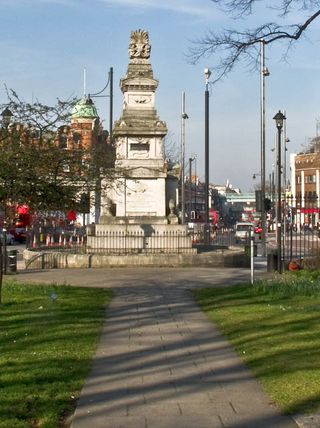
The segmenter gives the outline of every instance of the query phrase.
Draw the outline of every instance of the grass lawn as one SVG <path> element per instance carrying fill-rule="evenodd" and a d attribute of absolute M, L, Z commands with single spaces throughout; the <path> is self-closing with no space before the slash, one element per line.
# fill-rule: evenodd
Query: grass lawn
<path fill-rule="evenodd" d="M 3 303 L 0 308 L 0 428 L 49 428 L 64 427 L 63 422 L 69 414 L 73 413 L 82 385 L 90 367 L 91 359 L 97 343 L 104 316 L 105 306 L 111 298 L 111 290 L 80 288 L 65 286 L 43 286 L 5 282 L 3 289 Z"/>
<path fill-rule="evenodd" d="M 220 330 L 230 341 L 237 352 L 252 370 L 261 382 L 265 390 L 285 413 L 304 413 L 320 411 L 320 274 L 303 273 L 297 276 L 284 274 L 281 279 L 261 282 L 254 285 L 240 285 L 221 289 L 206 289 L 195 291 L 196 300 L 211 320 L 219 326 Z"/>

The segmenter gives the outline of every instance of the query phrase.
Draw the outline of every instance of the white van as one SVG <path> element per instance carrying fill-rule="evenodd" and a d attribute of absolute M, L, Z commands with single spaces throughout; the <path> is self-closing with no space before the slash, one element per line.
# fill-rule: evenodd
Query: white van
<path fill-rule="evenodd" d="M 255 227 L 253 223 L 247 222 L 238 222 L 240 223 L 236 223 L 235 230 L 235 237 L 236 243 L 243 242 L 248 242 L 250 238 L 250 237 L 254 237 Z"/>

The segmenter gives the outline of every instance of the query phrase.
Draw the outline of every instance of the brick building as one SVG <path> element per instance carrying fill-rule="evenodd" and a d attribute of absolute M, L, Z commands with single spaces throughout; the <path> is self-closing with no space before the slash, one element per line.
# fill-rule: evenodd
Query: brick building
<path fill-rule="evenodd" d="M 288 202 L 292 209 L 293 223 L 300 225 L 306 224 L 313 227 L 319 223 L 320 201 L 320 137 L 315 137 L 311 142 L 307 150 L 303 153 L 295 154 L 291 154 L 290 158 L 291 176 L 291 201 Z"/>
<path fill-rule="evenodd" d="M 86 97 L 79 100 L 75 105 L 71 113 L 70 121 L 70 125 L 66 126 L 61 126 L 59 129 L 57 143 L 62 149 L 75 149 L 80 146 L 84 149 L 89 149 L 89 148 L 103 139 L 105 143 L 107 140 L 108 133 L 102 130 L 102 126 L 95 106 L 93 102 L 90 98 Z"/>
<path fill-rule="evenodd" d="M 101 144 L 106 152 L 108 149 L 108 132 L 103 130 L 102 125 L 95 106 L 91 98 L 90 97 L 86 97 L 79 100 L 72 110 L 69 131 L 65 143 L 67 149 L 75 149 L 80 146 L 85 150 L 89 149 L 94 146 Z M 86 216 L 82 215 L 82 225 L 89 224 L 93 222 L 98 222 L 100 216 L 101 194 L 101 190 L 98 185 L 98 181 L 97 182 L 96 190 L 91 192 L 87 197 L 89 206 L 89 212 L 86 212 Z"/>

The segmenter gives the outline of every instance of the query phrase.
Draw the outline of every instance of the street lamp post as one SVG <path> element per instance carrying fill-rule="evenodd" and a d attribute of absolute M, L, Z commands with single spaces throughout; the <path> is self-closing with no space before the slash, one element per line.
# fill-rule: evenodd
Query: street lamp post
<path fill-rule="evenodd" d="M 283 149 L 284 160 L 283 163 L 283 175 L 284 195 L 285 206 L 284 225 L 284 241 L 286 240 L 287 226 L 287 214 L 288 216 L 287 207 L 287 201 L 288 203 L 286 189 L 287 191 L 287 152 L 287 144 L 291 141 L 289 140 L 291 139 L 287 138 L 286 129 L 286 120 L 284 123 L 284 133 L 283 142 L 284 140 Z"/>
<path fill-rule="evenodd" d="M 112 142 L 113 120 L 113 67 L 110 67 L 108 75 L 108 80 L 106 84 L 103 89 L 98 92 L 92 94 L 92 93 L 88 94 L 89 99 L 90 98 L 109 98 L 109 136 L 110 142 Z M 109 85 L 109 94 L 107 95 L 103 94 L 104 92 Z"/>
<path fill-rule="evenodd" d="M 262 251 L 262 255 L 265 256 L 266 254 L 266 218 L 265 199 L 266 195 L 265 186 L 266 179 L 265 178 L 265 77 L 270 75 L 268 68 L 265 65 L 265 40 L 261 38 L 260 43 L 260 103 L 261 105 L 260 110 L 261 144 L 261 223 L 262 231 L 261 235 Z"/>
<path fill-rule="evenodd" d="M 198 185 L 197 168 L 197 159 L 195 156 L 195 169 L 194 167 L 195 183 L 194 199 L 195 215 L 195 219 L 199 218 L 198 217 L 197 212 L 197 197 Z"/>
<path fill-rule="evenodd" d="M 181 171 L 180 175 L 181 185 L 181 223 L 185 225 L 185 174 L 184 176 L 185 170 L 185 120 L 189 118 L 186 112 L 185 111 L 185 92 L 182 92 L 181 116 Z"/>
<path fill-rule="evenodd" d="M 189 220 L 191 220 L 192 206 L 193 205 L 192 200 L 192 162 L 195 161 L 195 157 L 193 158 L 190 157 L 189 160 L 189 196 L 189 216 L 188 214 Z"/>
<path fill-rule="evenodd" d="M 209 213 L 209 88 L 208 90 L 209 84 L 209 79 L 211 75 L 209 68 L 204 68 L 205 82 L 205 222 L 204 239 L 205 245 L 210 245 L 210 234 Z"/>
<path fill-rule="evenodd" d="M 89 94 L 88 95 L 89 98 L 109 98 L 109 140 L 112 145 L 113 141 L 113 67 L 110 67 L 108 75 L 108 79 L 106 84 L 103 89 L 98 92 Z M 101 177 L 98 177 L 97 182 L 95 194 L 95 223 L 99 222 L 99 219 L 101 214 L 100 210 L 101 202 Z M 105 90 L 106 90 L 109 85 L 109 95 L 105 94 Z M 85 87 L 84 90 L 85 93 Z"/>
<path fill-rule="evenodd" d="M 283 113 L 279 109 L 279 112 L 275 115 L 273 119 L 275 120 L 278 134 L 277 143 L 277 165 L 278 169 L 277 178 L 277 214 L 276 218 L 277 224 L 277 270 L 280 274 L 281 270 L 281 228 L 282 224 L 281 207 L 281 194 L 282 196 L 281 187 L 281 135 L 284 121 L 286 118 Z"/>

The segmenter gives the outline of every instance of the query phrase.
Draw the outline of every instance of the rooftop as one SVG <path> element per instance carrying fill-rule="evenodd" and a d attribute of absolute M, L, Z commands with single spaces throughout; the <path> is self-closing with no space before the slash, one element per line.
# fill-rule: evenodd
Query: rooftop
<path fill-rule="evenodd" d="M 93 119 L 98 117 L 97 109 L 96 108 L 91 98 L 87 97 L 80 99 L 75 105 L 71 113 L 71 117 L 74 118 L 91 118 Z"/>

